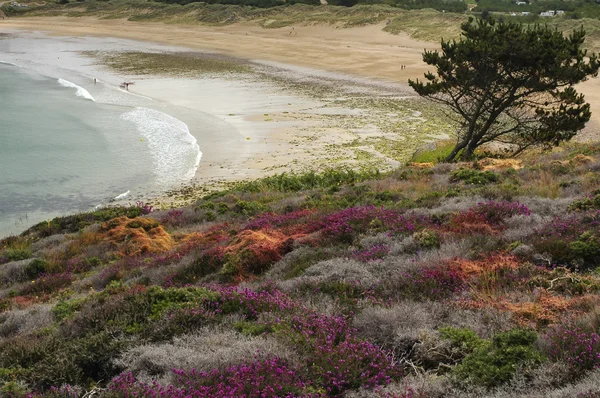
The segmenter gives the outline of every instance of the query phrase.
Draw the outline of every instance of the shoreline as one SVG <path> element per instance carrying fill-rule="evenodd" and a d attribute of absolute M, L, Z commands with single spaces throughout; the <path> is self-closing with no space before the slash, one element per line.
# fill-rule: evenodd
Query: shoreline
<path fill-rule="evenodd" d="M 418 98 L 406 84 L 405 79 L 421 76 L 428 68 L 421 60 L 422 45 L 435 45 L 382 32 L 380 25 L 342 29 L 319 26 L 294 27 L 299 36 L 287 36 L 289 28 L 267 29 L 248 23 L 219 27 L 189 26 L 131 22 L 90 18 L 38 17 L 0 21 L 0 31 L 9 34 L 0 38 L 0 49 L 10 49 L 11 38 L 26 38 L 43 56 L 39 60 L 28 60 L 42 69 L 58 68 L 85 76 L 91 80 L 97 78 L 115 89 L 124 80 L 137 82 L 129 92 L 153 102 L 153 108 L 185 122 L 200 147 L 202 157 L 194 179 L 165 191 L 148 191 L 146 197 L 129 197 L 123 204 L 142 199 L 156 206 L 167 207 L 185 204 L 195 197 L 231 182 L 254 179 L 282 172 L 312 170 L 341 166 L 356 168 L 373 167 L 384 170 L 392 169 L 407 161 L 412 153 L 425 143 L 450 136 L 453 127 L 442 119 L 435 107 Z M 135 52 L 147 56 L 169 56 L 174 64 L 186 57 L 222 57 L 227 62 L 241 63 L 250 68 L 244 72 L 191 75 L 175 71 L 137 73 L 135 69 L 113 69 L 102 56 Z M 600 119 L 600 90 L 597 90 L 598 101 L 591 104 L 599 109 L 594 119 L 580 136 L 580 140 L 598 140 L 597 123 Z M 600 79 L 584 83 L 584 90 L 593 98 Z M 31 56 L 32 50 L 26 45 L 14 51 L 16 58 Z M 191 37 L 175 46 L 171 44 L 187 34 Z M 174 34 L 163 40 L 157 38 L 172 29 Z M 399 71 L 397 62 L 405 62 L 408 68 Z M 296 44 L 280 53 L 280 48 Z"/>
<path fill-rule="evenodd" d="M 50 77 L 73 80 L 97 98 L 104 85 L 115 92 L 123 79 L 136 82 L 127 93 L 146 103 L 148 107 L 172 116 L 186 124 L 200 147 L 202 157 L 194 179 L 160 192 L 149 189 L 143 196 L 133 194 L 122 200 L 105 204 L 129 204 L 142 200 L 161 207 L 180 205 L 201 194 L 230 182 L 249 180 L 287 171 L 319 170 L 328 167 L 344 166 L 358 168 L 365 166 L 388 170 L 398 166 L 423 142 L 435 139 L 435 135 L 425 130 L 418 132 L 427 121 L 410 101 L 417 98 L 402 85 L 271 62 L 246 61 L 251 67 L 250 72 L 214 74 L 196 76 L 174 73 L 139 74 L 111 69 L 101 56 L 91 57 L 89 53 L 92 48 L 104 54 L 128 54 L 132 50 L 148 56 L 168 56 L 177 61 L 190 56 L 189 49 L 111 38 L 69 37 L 53 37 L 42 33 L 3 29 L 0 24 L 0 30 L 9 33 L 0 40 L 0 46 L 4 46 L 3 60 Z M 214 53 L 193 52 L 191 56 L 203 58 Z M 94 86 L 95 77 L 101 83 Z M 405 127 L 412 128 L 408 135 Z M 177 193 L 179 189 L 188 193 Z"/>
<path fill-rule="evenodd" d="M 249 60 L 259 59 L 263 62 L 271 62 L 345 74 L 383 82 L 407 83 L 408 79 L 422 78 L 424 73 L 431 69 L 422 61 L 422 51 L 439 49 L 439 41 L 426 41 L 414 39 L 403 33 L 396 35 L 384 31 L 385 23 L 374 24 L 356 27 L 340 28 L 334 25 L 296 25 L 279 28 L 265 28 L 254 22 L 243 22 L 222 26 L 216 26 L 196 24 L 190 25 L 171 23 L 130 21 L 123 19 L 99 19 L 95 17 L 75 17 L 56 16 L 52 17 L 22 17 L 0 20 L 0 30 L 9 29 L 24 31 L 43 31 L 55 36 L 88 37 L 114 37 L 169 46 L 175 45 L 197 51 L 209 51 Z M 600 140 L 600 76 L 576 86 L 591 105 L 592 117 L 589 128 L 581 134 L 581 141 Z M 405 69 L 400 69 L 398 65 L 406 65 Z"/>

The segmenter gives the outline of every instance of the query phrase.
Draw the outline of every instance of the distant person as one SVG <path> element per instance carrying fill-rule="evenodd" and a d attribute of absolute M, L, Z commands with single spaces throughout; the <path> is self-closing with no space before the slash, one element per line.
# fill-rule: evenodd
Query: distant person
<path fill-rule="evenodd" d="M 97 82 L 97 80 L 95 77 L 94 79 L 94 84 L 98 83 Z"/>

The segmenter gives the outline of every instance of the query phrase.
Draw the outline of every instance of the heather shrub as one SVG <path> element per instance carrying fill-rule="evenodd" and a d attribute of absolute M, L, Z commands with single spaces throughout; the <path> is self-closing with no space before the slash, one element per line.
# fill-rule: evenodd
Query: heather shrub
<path fill-rule="evenodd" d="M 547 216 L 542 216 L 538 214 L 531 214 L 529 215 L 515 215 L 504 220 L 505 229 L 502 234 L 505 240 L 509 242 L 520 241 L 524 241 L 533 234 L 542 225 L 544 225 L 551 221 L 551 218 Z"/>
<path fill-rule="evenodd" d="M 459 397 L 464 396 L 465 392 L 463 391 L 455 391 L 451 382 L 446 376 L 426 373 L 409 374 L 399 382 L 393 382 L 386 386 L 375 390 L 362 389 L 348 392 L 344 398 L 440 398 Z M 457 392 L 458 395 L 451 394 Z"/>
<path fill-rule="evenodd" d="M 502 223 L 507 219 L 516 215 L 529 216 L 531 213 L 529 209 L 524 205 L 517 202 L 500 201 L 500 202 L 492 201 L 480 203 L 475 207 L 469 210 L 484 217 L 485 221 L 493 225 L 497 225 Z"/>
<path fill-rule="evenodd" d="M 255 337 L 246 335 L 220 327 L 203 327 L 191 334 L 173 338 L 172 342 L 145 344 L 128 349 L 116 360 L 116 364 L 127 372 L 131 372 L 139 381 L 151 383 L 152 379 L 156 379 L 162 384 L 175 384 L 176 380 L 171 370 L 175 368 L 187 371 L 195 370 L 205 372 L 209 372 L 214 369 L 221 369 L 253 359 L 264 359 L 273 356 L 284 359 L 289 363 L 295 363 L 295 357 L 289 349 L 274 339 L 266 336 Z"/>
<path fill-rule="evenodd" d="M 380 260 L 384 258 L 388 254 L 390 250 L 390 246 L 383 244 L 376 244 L 369 247 L 360 249 L 353 249 L 350 253 L 351 256 L 359 261 L 364 262 L 370 262 Z"/>
<path fill-rule="evenodd" d="M 414 268 L 400 273 L 398 280 L 392 282 L 396 290 L 396 296 L 404 298 L 423 300 L 427 300 L 433 297 L 440 299 L 448 299 L 458 294 L 466 289 L 466 285 L 464 280 L 462 274 L 455 269 L 446 264 L 441 264 L 436 266 L 426 266 Z"/>
<path fill-rule="evenodd" d="M 362 264 L 358 261 L 345 258 L 339 258 L 322 261 L 307 268 L 303 276 L 298 279 L 304 281 L 309 280 L 317 282 L 342 282 L 361 281 L 362 284 L 367 285 L 374 283 L 375 281 L 371 272 Z"/>
<path fill-rule="evenodd" d="M 310 382 L 282 359 L 275 357 L 271 357 L 266 359 L 250 361 L 221 370 L 217 369 L 207 372 L 198 371 L 193 369 L 189 371 L 179 370 L 173 370 L 177 378 L 177 384 L 173 386 L 163 386 L 156 382 L 146 384 L 138 382 L 131 373 L 125 373 L 114 379 L 109 386 L 108 397 L 159 396 L 168 396 L 174 398 L 182 398 L 192 396 L 211 398 L 232 397 L 262 397 L 266 398 L 289 397 L 317 397 L 323 394 L 314 393 Z"/>
<path fill-rule="evenodd" d="M 70 285 L 72 281 L 72 275 L 68 273 L 61 273 L 59 274 L 46 274 L 35 280 L 21 288 L 20 293 L 22 295 L 36 295 L 56 292 L 62 288 Z"/>
<path fill-rule="evenodd" d="M 338 255 L 338 251 L 334 248 L 325 248 L 300 246 L 287 254 L 270 268 L 265 275 L 267 278 L 276 279 L 290 279 L 301 276 L 306 269 L 322 261 L 327 260 Z"/>
<path fill-rule="evenodd" d="M 357 339 L 344 318 L 310 313 L 303 316 L 294 316 L 288 324 L 282 326 L 276 333 L 278 337 L 293 344 L 298 353 L 307 359 L 308 371 L 308 378 L 323 387 L 329 396 L 336 396 L 349 389 L 355 389 L 361 387 L 372 388 L 378 385 L 388 384 L 394 378 L 400 376 L 400 371 L 379 348 L 368 342 Z"/>
<path fill-rule="evenodd" d="M 547 332 L 543 339 L 543 343 L 544 350 L 550 359 L 556 361 L 561 360 L 566 362 L 572 369 L 583 370 L 588 370 L 600 367 L 600 335 L 593 331 L 587 330 L 571 322 L 565 324 L 555 326 Z"/>
<path fill-rule="evenodd" d="M 585 268 L 593 267 L 600 257 L 600 241 L 597 236 L 600 231 L 600 222 L 598 219 L 598 214 L 585 214 L 581 215 L 572 215 L 565 217 L 559 217 L 536 231 L 532 244 L 535 249 L 540 253 L 550 257 L 552 264 L 564 265 L 576 269 L 582 266 Z"/>
<path fill-rule="evenodd" d="M 2 265 L 0 268 L 0 284 L 6 286 L 10 286 L 17 282 L 21 282 L 27 280 L 25 269 L 27 265 L 31 260 L 20 260 L 18 261 L 10 262 Z"/>
<path fill-rule="evenodd" d="M 510 331 L 497 334 L 490 340 L 481 340 L 467 332 L 461 332 L 453 337 L 454 342 L 465 348 L 468 354 L 453 370 L 454 377 L 465 382 L 491 387 L 507 382 L 512 378 L 519 367 L 536 365 L 542 362 L 544 358 L 534 345 L 537 340 L 536 332 L 525 330 L 516 329 Z"/>
<path fill-rule="evenodd" d="M 50 326 L 52 322 L 51 307 L 47 305 L 33 305 L 25 309 L 7 312 L 0 314 L 0 337 L 9 337 L 24 332 L 31 332 Z"/>
<path fill-rule="evenodd" d="M 572 199 L 568 198 L 558 198 L 554 199 L 535 196 L 519 196 L 513 199 L 525 205 L 534 214 L 538 214 L 547 217 L 553 217 L 564 216 L 567 212 Z"/>
<path fill-rule="evenodd" d="M 374 233 L 386 231 L 390 231 L 397 234 L 403 234 L 412 233 L 429 222 L 426 217 L 408 216 L 403 215 L 403 210 L 389 209 L 380 207 L 368 206 L 362 207 L 352 207 L 334 213 L 324 217 L 322 221 L 317 222 L 314 228 L 320 230 L 324 238 L 333 242 L 352 243 L 359 233 Z"/>

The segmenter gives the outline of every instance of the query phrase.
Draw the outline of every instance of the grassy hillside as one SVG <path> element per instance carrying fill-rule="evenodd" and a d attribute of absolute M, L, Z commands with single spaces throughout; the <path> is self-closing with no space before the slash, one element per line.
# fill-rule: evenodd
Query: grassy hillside
<path fill-rule="evenodd" d="M 213 194 L 185 208 L 157 211 L 142 203 L 129 208 L 112 208 L 50 220 L 0 242 L 0 392 L 9 397 L 77 397 L 91 391 L 98 397 L 339 397 L 600 397 L 600 301 L 599 146 L 569 146 L 549 154 L 531 154 L 520 161 L 486 159 L 474 164 L 421 164 L 404 167 L 387 174 L 334 170 L 322 174 L 278 175 Z"/>
<path fill-rule="evenodd" d="M 470 13 L 445 13 L 431 9 L 407 10 L 380 4 L 360 4 L 352 7 L 332 6 L 312 6 L 304 4 L 298 4 L 266 8 L 258 8 L 234 5 L 195 3 L 184 5 L 138 0 L 112 0 L 106 1 L 91 0 L 83 2 L 75 2 L 60 4 L 51 1 L 39 4 L 33 2 L 28 8 L 16 8 L 5 3 L 1 10 L 10 17 L 27 16 L 67 16 L 72 17 L 93 16 L 103 19 L 116 19 L 123 18 L 133 21 L 148 21 L 181 24 L 226 25 L 242 22 L 254 22 L 265 28 L 279 28 L 294 25 L 333 25 L 344 28 L 388 22 L 382 30 L 394 34 L 406 34 L 415 39 L 437 42 L 441 36 L 447 40 L 458 38 L 460 31 L 460 24 L 468 19 Z M 539 18 L 534 16 L 524 19 L 514 16 L 514 20 L 526 23 L 543 23 L 565 32 L 583 27 L 587 33 L 588 48 L 594 51 L 600 51 L 600 20 L 591 18 L 571 19 L 567 17 Z M 506 14 L 503 18 L 511 18 Z"/>

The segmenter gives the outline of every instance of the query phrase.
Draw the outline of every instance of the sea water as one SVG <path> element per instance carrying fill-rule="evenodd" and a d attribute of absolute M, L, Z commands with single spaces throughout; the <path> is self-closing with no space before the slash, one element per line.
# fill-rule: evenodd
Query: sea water
<path fill-rule="evenodd" d="M 27 227 L 55 216 L 90 210 L 117 200 L 123 201 L 167 189 L 193 177 L 201 155 L 198 145 L 184 123 L 162 112 L 144 107 L 120 105 L 97 101 L 87 89 L 66 79 L 46 77 L 12 65 L 0 63 L 0 237 L 20 233 Z"/>

